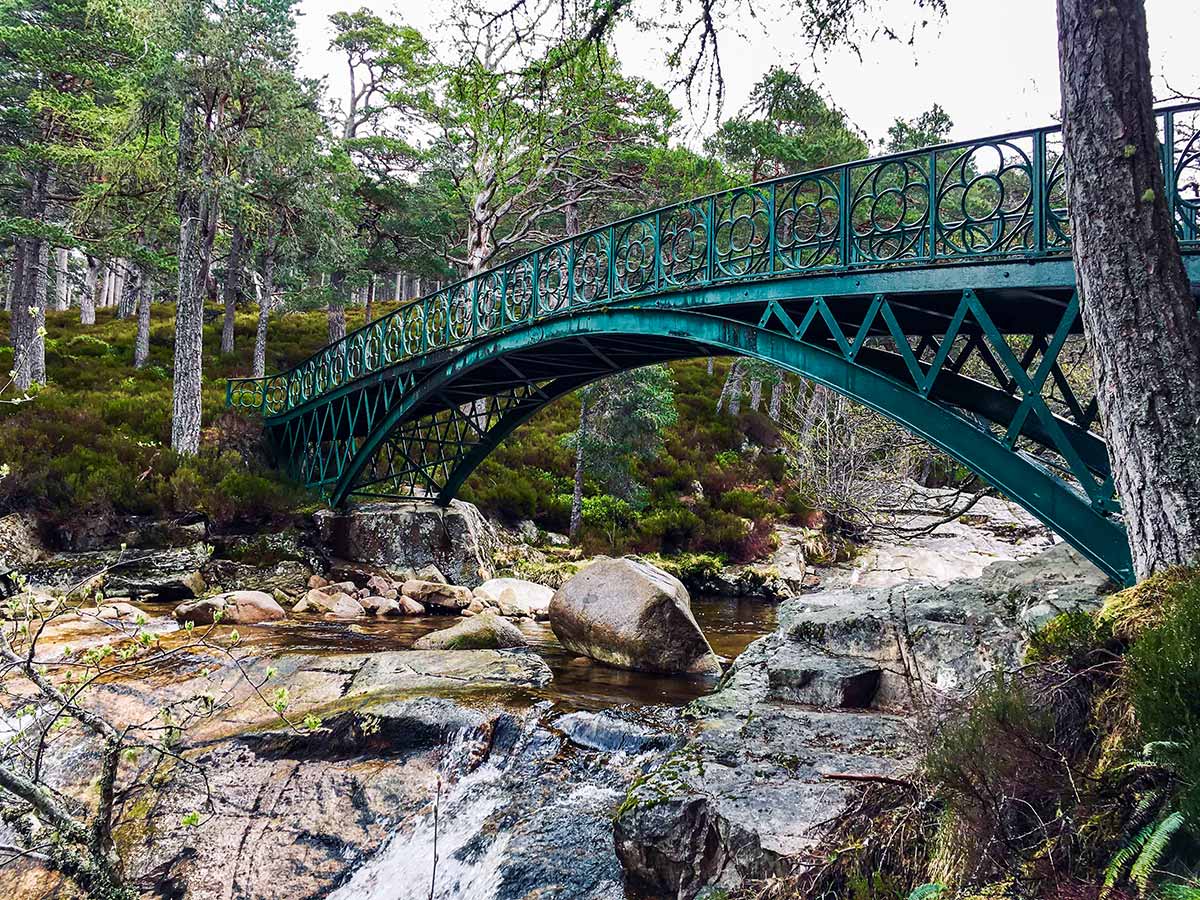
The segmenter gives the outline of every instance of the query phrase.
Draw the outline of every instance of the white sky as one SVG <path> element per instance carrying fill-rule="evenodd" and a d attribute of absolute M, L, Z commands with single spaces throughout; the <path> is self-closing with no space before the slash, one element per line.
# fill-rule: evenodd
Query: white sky
<path fill-rule="evenodd" d="M 767 31 L 763 20 L 738 19 L 722 29 L 722 56 L 727 89 L 726 116 L 743 105 L 756 79 L 772 65 L 800 65 L 872 140 L 880 140 L 895 117 L 914 117 L 938 102 L 954 120 L 953 139 L 966 139 L 1046 124 L 1055 118 L 1059 104 L 1054 0 L 950 0 L 949 16 L 917 32 L 914 46 L 881 39 L 865 44 L 861 61 L 848 49 L 814 60 L 783 18 L 772 18 Z M 341 60 L 328 50 L 328 14 L 367 6 L 382 15 L 398 17 L 433 37 L 444 12 L 455 0 L 301 0 L 299 32 L 302 74 L 325 78 L 334 97 L 345 93 L 346 78 Z M 1170 88 L 1194 95 L 1200 92 L 1200 0 L 1146 0 L 1156 95 L 1166 97 Z M 666 85 L 671 77 L 664 60 L 665 39 L 625 26 L 617 34 L 616 47 L 625 71 Z M 675 97 L 693 134 L 712 127 L 712 119 L 704 120 L 702 107 L 690 113 L 684 96 Z M 880 0 L 893 17 L 911 15 L 916 4 L 911 0 Z M 643 11 L 656 10 L 658 0 L 644 0 Z"/>

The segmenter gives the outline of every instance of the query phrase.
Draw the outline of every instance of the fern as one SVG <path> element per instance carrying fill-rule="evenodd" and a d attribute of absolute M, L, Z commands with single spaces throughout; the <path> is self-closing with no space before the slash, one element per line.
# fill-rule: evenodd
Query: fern
<path fill-rule="evenodd" d="M 1156 900 L 1200 900 L 1200 883 L 1192 881 L 1186 884 L 1175 883 L 1162 886 L 1156 894 Z"/>
<path fill-rule="evenodd" d="M 942 894 L 945 889 L 944 885 L 937 883 L 930 883 L 918 887 L 910 893 L 908 900 L 939 900 Z"/>
<path fill-rule="evenodd" d="M 1181 812 L 1173 812 L 1162 820 L 1145 843 L 1130 871 L 1131 880 L 1137 887 L 1141 895 L 1145 896 L 1150 886 L 1153 875 L 1166 849 L 1172 838 L 1184 824 L 1184 818 Z"/>

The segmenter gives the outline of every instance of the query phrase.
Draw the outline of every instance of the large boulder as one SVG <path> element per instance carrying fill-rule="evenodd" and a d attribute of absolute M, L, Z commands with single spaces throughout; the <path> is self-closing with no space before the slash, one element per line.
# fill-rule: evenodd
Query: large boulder
<path fill-rule="evenodd" d="M 509 621 L 489 610 L 473 617 L 464 619 L 449 628 L 433 632 L 418 639 L 413 645 L 414 650 L 456 650 L 509 649 L 527 646 L 528 642 L 523 633 Z"/>
<path fill-rule="evenodd" d="M 211 624 L 215 621 L 217 611 L 221 613 L 220 620 L 222 624 L 252 624 L 285 619 L 287 614 L 270 593 L 253 590 L 238 590 L 191 602 L 180 604 L 174 611 L 175 619 L 180 622 L 190 621 L 196 624 Z"/>
<path fill-rule="evenodd" d="M 345 511 L 322 511 L 316 514 L 316 523 L 323 543 L 335 556 L 348 560 L 376 565 L 392 571 L 406 567 L 418 570 L 433 564 L 453 583 L 474 586 L 494 575 L 492 557 L 499 542 L 494 530 L 473 505 L 454 500 L 447 509 L 430 502 L 386 503 L 368 504 Z"/>
<path fill-rule="evenodd" d="M 49 560 L 31 565 L 25 571 L 32 586 L 65 589 L 93 579 L 101 583 L 109 594 L 162 602 L 188 600 L 201 595 L 207 588 L 201 571 L 209 561 L 211 550 L 204 544 L 197 544 L 187 547 L 162 550 L 115 550 L 60 554 Z"/>
<path fill-rule="evenodd" d="M 552 597 L 549 610 L 550 625 L 561 643 L 568 650 L 620 668 L 663 673 L 720 674 L 720 663 L 691 613 L 689 593 L 678 579 L 643 561 L 631 558 L 598 560 L 567 581 Z"/>
<path fill-rule="evenodd" d="M 554 595 L 554 590 L 544 585 L 516 578 L 496 578 L 485 582 L 473 590 L 474 596 L 488 606 L 495 608 L 504 616 L 543 618 L 548 617 L 550 602 Z"/>

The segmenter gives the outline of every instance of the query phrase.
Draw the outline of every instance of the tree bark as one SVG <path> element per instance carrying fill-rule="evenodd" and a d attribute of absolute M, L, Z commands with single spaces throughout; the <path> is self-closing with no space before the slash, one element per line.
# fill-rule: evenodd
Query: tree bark
<path fill-rule="evenodd" d="M 581 398 L 579 426 L 577 433 L 574 481 L 569 527 L 569 536 L 572 541 L 576 540 L 580 532 L 582 521 L 582 505 L 585 469 L 585 445 L 588 423 L 589 404 L 586 393 Z"/>
<path fill-rule="evenodd" d="M 221 354 L 230 354 L 234 352 L 235 325 L 236 307 L 241 295 L 242 285 L 242 257 L 245 240 L 241 227 L 235 224 L 232 229 L 229 258 L 223 290 L 224 296 L 224 316 L 220 349 Z"/>
<path fill-rule="evenodd" d="M 197 189 L 194 183 L 198 136 L 197 110 L 194 100 L 189 96 L 184 103 L 178 142 L 178 174 L 179 178 L 178 207 L 180 223 L 173 385 L 172 447 L 181 454 L 194 455 L 198 452 L 201 417 L 201 393 L 202 383 L 204 282 L 206 275 L 203 258 L 204 229 L 209 216 L 205 188 Z"/>
<path fill-rule="evenodd" d="M 273 300 L 273 260 L 271 256 L 264 256 L 262 266 L 262 293 L 260 297 L 253 358 L 253 377 L 262 378 L 265 374 L 265 354 L 268 334 L 269 316 Z"/>
<path fill-rule="evenodd" d="M 375 275 L 371 275 L 366 289 L 365 300 L 365 321 L 369 322 L 373 321 L 373 308 L 375 297 L 377 280 Z"/>
<path fill-rule="evenodd" d="M 1098 399 L 1137 576 L 1141 578 L 1168 566 L 1195 562 L 1200 554 L 1200 322 L 1165 199 L 1164 184 L 1153 105 L 1144 0 L 1058 0 L 1060 69 L 1072 243 L 1085 332 L 1094 360 Z"/>
<path fill-rule="evenodd" d="M 137 295 L 137 328 L 134 353 L 134 369 L 141 369 L 146 365 L 149 355 L 149 339 L 151 316 L 151 306 L 154 294 L 154 281 L 152 272 L 143 270 Z"/>

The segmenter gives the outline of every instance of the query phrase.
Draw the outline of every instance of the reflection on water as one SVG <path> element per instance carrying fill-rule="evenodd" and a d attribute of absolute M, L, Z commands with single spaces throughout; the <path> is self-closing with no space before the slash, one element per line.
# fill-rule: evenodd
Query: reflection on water
<path fill-rule="evenodd" d="M 534 698 L 551 700 L 561 707 L 596 709 L 629 703 L 682 705 L 711 691 L 715 681 L 709 677 L 665 676 L 615 669 L 569 653 L 557 641 L 548 623 L 521 620 L 516 623 L 528 637 L 532 650 L 543 657 L 554 673 L 554 682 L 544 689 L 530 691 Z M 349 622 L 295 621 L 243 629 L 243 641 L 265 649 L 295 652 L 369 652 L 407 649 L 422 635 L 452 625 L 456 619 L 442 615 Z M 775 628 L 777 607 L 767 603 L 729 598 L 700 597 L 692 600 L 693 613 L 717 654 L 731 660 L 753 640 Z"/>

